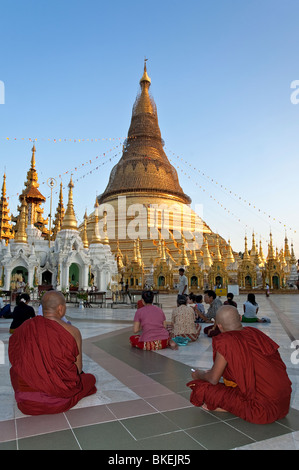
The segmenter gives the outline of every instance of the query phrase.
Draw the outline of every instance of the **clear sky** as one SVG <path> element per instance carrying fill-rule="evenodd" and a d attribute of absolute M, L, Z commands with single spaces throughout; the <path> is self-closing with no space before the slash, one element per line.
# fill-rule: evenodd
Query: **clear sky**
<path fill-rule="evenodd" d="M 30 164 L 32 143 L 29 139 L 36 139 L 36 165 L 41 191 L 47 198 L 44 214 L 49 212 L 50 190 L 45 181 L 50 177 L 63 182 L 65 206 L 67 201 L 67 185 L 72 172 L 74 183 L 74 203 L 78 222 L 82 221 L 85 210 L 92 212 L 96 196 L 104 191 L 112 168 L 120 158 L 123 139 L 127 136 L 133 107 L 143 70 L 144 56 L 148 58 L 147 69 L 152 81 L 151 92 L 157 106 L 160 127 L 166 154 L 177 170 L 182 188 L 192 199 L 194 205 L 203 204 L 203 218 L 212 230 L 229 239 L 235 251 L 243 251 L 246 232 L 250 249 L 252 231 L 256 232 L 256 241 L 262 240 L 265 255 L 271 229 L 275 245 L 280 249 L 283 245 L 285 233 L 294 244 L 295 254 L 299 258 L 298 187 L 299 119 L 299 83 L 297 96 L 290 83 L 299 80 L 298 39 L 299 0 L 156 0 L 148 1 L 92 0 L 11 0 L 0 4 L 0 98 L 4 91 L 4 104 L 0 104 L 0 173 L 6 172 L 10 211 L 14 214 Z M 53 191 L 53 210 L 57 206 L 58 195 Z"/>

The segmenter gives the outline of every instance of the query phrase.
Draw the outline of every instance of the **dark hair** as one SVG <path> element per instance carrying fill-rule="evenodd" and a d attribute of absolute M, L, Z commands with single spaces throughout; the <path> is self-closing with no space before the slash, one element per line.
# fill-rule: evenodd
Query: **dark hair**
<path fill-rule="evenodd" d="M 209 296 L 209 297 L 213 297 L 213 299 L 216 299 L 216 293 L 212 290 L 205 290 L 204 293 L 205 294 Z"/>
<path fill-rule="evenodd" d="M 178 306 L 182 305 L 186 305 L 187 303 L 187 297 L 188 296 L 179 294 L 177 297 L 177 304 Z"/>
<path fill-rule="evenodd" d="M 248 301 L 254 305 L 257 305 L 255 299 L 255 295 L 253 293 L 249 293 L 247 299 Z"/>
<path fill-rule="evenodd" d="M 232 293 L 228 293 L 227 296 L 227 298 L 230 298 L 232 300 L 234 298 L 234 294 Z"/>
<path fill-rule="evenodd" d="M 24 302 L 30 301 L 30 297 L 28 293 L 22 293 L 19 298 L 19 302 L 20 301 L 23 299 L 26 301 Z"/>
<path fill-rule="evenodd" d="M 179 271 L 180 272 L 185 272 L 185 269 L 184 268 L 180 268 Z"/>
<path fill-rule="evenodd" d="M 145 304 L 152 304 L 154 299 L 154 295 L 153 291 L 143 291 L 142 294 L 142 299 L 144 300 Z"/>
<path fill-rule="evenodd" d="M 195 294 L 191 293 L 186 296 L 189 297 L 189 299 L 195 301 L 196 297 Z"/>
<path fill-rule="evenodd" d="M 203 297 L 201 296 L 203 295 L 197 295 L 196 298 L 196 303 L 201 303 Z"/>

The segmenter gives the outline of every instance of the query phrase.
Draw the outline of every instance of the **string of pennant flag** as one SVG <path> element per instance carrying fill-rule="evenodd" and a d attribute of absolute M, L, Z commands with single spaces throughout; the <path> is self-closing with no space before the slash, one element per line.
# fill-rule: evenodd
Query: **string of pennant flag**
<path fill-rule="evenodd" d="M 76 143 L 85 142 L 90 142 L 111 141 L 116 141 L 120 140 L 123 141 L 126 139 L 123 137 L 109 137 L 103 138 L 100 137 L 96 138 L 75 138 L 77 139 L 71 138 L 30 138 L 10 137 L 5 137 L 4 140 L 9 141 L 20 141 L 39 142 L 39 141 L 46 142 L 52 142 L 56 143 L 63 142 L 72 142 Z"/>
<path fill-rule="evenodd" d="M 118 152 L 112 156 L 109 156 L 111 152 L 120 147 L 122 145 L 120 144 L 110 149 L 101 155 L 82 163 L 79 165 L 60 174 L 55 176 L 54 178 L 62 178 L 63 175 L 71 174 L 73 175 L 83 167 L 89 165 L 93 163 L 98 159 L 102 157 L 106 161 L 103 161 L 94 168 L 83 175 L 79 177 L 73 179 L 73 181 L 78 181 L 86 177 L 96 171 L 102 166 L 110 162 L 116 158 L 120 156 L 121 150 L 118 150 Z M 12 196 L 7 196 L 7 200 L 9 201 L 10 197 L 18 196 L 21 194 L 17 193 Z M 46 185 L 47 183 L 46 181 L 42 181 L 39 185 Z M 58 194 L 57 190 L 54 194 Z M 49 197 L 51 196 L 46 196 Z"/>
<path fill-rule="evenodd" d="M 202 171 L 195 167 L 183 158 L 168 150 L 168 153 L 170 153 L 179 160 L 185 164 L 192 173 L 194 178 L 193 170 L 197 172 L 202 176 L 207 179 L 212 183 L 218 186 L 224 192 L 231 197 L 237 198 L 237 201 L 241 202 L 245 204 L 250 208 L 267 217 L 269 222 L 273 221 L 281 225 L 285 229 L 287 229 L 296 234 L 297 232 L 294 228 L 290 227 L 278 218 L 266 212 L 262 209 L 258 207 L 255 203 L 250 202 L 242 197 L 219 182 L 209 176 Z M 232 212 L 225 207 L 210 194 L 210 198 L 211 198 L 221 206 L 225 210 L 229 213 Z M 198 182 L 194 181 L 194 185 L 195 183 L 203 192 L 207 192 Z M 184 173 L 184 170 L 177 165 L 177 167 L 180 171 Z M 186 172 L 185 171 L 185 175 L 188 176 Z"/>
<path fill-rule="evenodd" d="M 182 157 L 167 149 L 167 153 L 176 158 L 176 162 L 173 162 L 176 167 L 190 179 L 191 179 L 198 188 L 207 194 L 207 190 L 199 183 L 194 178 L 194 171 L 219 188 L 229 196 L 246 205 L 248 208 L 258 212 L 258 215 L 266 216 L 269 222 L 274 221 L 281 225 L 284 229 L 288 229 L 295 234 L 297 233 L 295 229 L 291 227 L 287 227 L 285 223 L 278 218 L 267 213 L 255 204 L 242 197 L 220 182 L 211 177 L 201 170 L 194 166 Z M 121 141 L 121 142 L 101 155 L 80 164 L 75 167 L 64 172 L 55 177 L 62 178 L 63 175 L 69 174 L 73 174 L 84 168 L 88 165 L 95 163 L 99 159 L 106 161 L 100 163 L 98 166 L 79 177 L 74 179 L 75 182 L 86 177 L 91 174 L 103 165 L 108 163 L 120 155 L 121 149 L 114 155 L 111 158 L 110 154 L 123 145 L 124 140 L 130 137 L 115 137 L 74 139 L 60 138 L 56 139 L 44 138 L 16 138 L 6 137 L 7 142 L 8 141 L 26 140 L 32 142 L 45 141 L 57 143 L 62 142 L 72 142 L 77 143 L 86 142 Z M 242 221 L 240 217 L 235 214 L 220 201 L 219 201 L 211 194 L 208 196 L 226 212 L 248 228 L 248 225 Z M 187 171 L 183 169 L 178 165 L 178 161 L 187 166 Z M 44 181 L 39 184 L 45 185 L 47 181 Z M 129 139 L 135 139 L 137 137 L 133 136 Z M 17 193 L 13 196 L 19 196 L 20 193 Z M 191 178 L 189 171 L 193 174 Z"/>

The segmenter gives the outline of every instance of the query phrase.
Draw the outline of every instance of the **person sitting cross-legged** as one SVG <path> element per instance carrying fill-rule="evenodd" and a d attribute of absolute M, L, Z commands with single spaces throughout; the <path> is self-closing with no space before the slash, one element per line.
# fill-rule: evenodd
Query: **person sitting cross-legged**
<path fill-rule="evenodd" d="M 96 393 L 95 378 L 92 374 L 82 373 L 82 339 L 80 331 L 74 326 L 62 321 L 66 311 L 66 303 L 63 294 L 57 291 L 47 291 L 42 299 L 43 316 L 37 316 L 26 321 L 16 329 L 10 338 L 8 352 L 11 365 L 10 373 L 12 386 L 13 386 L 18 407 L 24 414 L 32 415 L 53 414 L 64 412 L 71 408 L 84 397 Z"/>
<path fill-rule="evenodd" d="M 130 338 L 130 342 L 133 347 L 145 350 L 158 350 L 163 349 L 169 346 L 172 349 L 178 349 L 178 345 L 170 338 L 168 330 L 166 328 L 166 318 L 163 310 L 153 304 L 154 295 L 152 291 L 142 291 L 142 298 L 144 306 L 136 311 L 134 318 L 133 329 L 134 334 Z M 138 333 L 142 330 L 141 334 Z"/>
<path fill-rule="evenodd" d="M 279 346 L 271 339 L 255 327 L 242 327 L 238 310 L 234 306 L 226 305 L 217 310 L 216 322 L 222 334 L 212 338 L 213 352 L 213 367 L 207 371 L 196 370 L 192 375 L 192 380 L 187 384 L 192 390 L 190 400 L 195 406 L 199 406 L 212 411 L 227 411 L 249 422 L 257 424 L 267 424 L 283 418 L 288 414 L 292 387 L 286 371 L 286 367 L 282 360 L 278 351 Z M 219 381 L 223 376 L 223 383 Z"/>

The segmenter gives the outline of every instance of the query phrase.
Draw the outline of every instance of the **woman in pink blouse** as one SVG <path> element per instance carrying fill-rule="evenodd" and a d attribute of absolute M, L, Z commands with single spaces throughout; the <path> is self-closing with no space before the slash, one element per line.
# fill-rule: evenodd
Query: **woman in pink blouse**
<path fill-rule="evenodd" d="M 144 306 L 136 311 L 134 319 L 133 329 L 134 335 L 130 337 L 130 342 L 133 347 L 145 350 L 156 350 L 163 349 L 169 346 L 172 349 L 178 349 L 177 343 L 170 339 L 168 330 L 166 328 L 166 318 L 163 310 L 153 304 L 154 295 L 152 291 L 144 291 L 142 294 L 142 298 Z M 141 334 L 138 333 L 142 330 Z"/>

